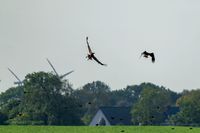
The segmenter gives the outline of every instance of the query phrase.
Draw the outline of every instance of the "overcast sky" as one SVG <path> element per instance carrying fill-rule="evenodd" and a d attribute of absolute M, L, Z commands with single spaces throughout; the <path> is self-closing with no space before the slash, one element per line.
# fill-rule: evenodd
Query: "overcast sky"
<path fill-rule="evenodd" d="M 119 89 L 124 88 L 128 85 L 139 84 L 143 82 L 151 82 L 158 85 L 162 85 L 174 91 L 180 92 L 184 89 L 195 89 L 200 88 L 200 58 L 199 54 L 200 48 L 200 0 L 0 0 L 0 81 L 0 91 L 4 91 L 13 85 L 15 79 L 6 68 L 9 67 L 23 80 L 27 73 L 42 71 L 48 72 L 52 71 L 45 58 L 49 58 L 59 74 L 63 74 L 71 70 L 76 71 L 67 77 L 76 89 L 89 82 L 99 80 L 104 82 L 109 85 L 112 89 Z M 95 61 L 86 61 L 87 49 L 85 39 L 88 35 L 90 44 L 96 55 L 102 62 L 108 64 L 108 67 L 100 66 Z M 139 58 L 140 54 L 145 50 L 155 53 L 156 61 L 153 65 L 150 59 Z"/>

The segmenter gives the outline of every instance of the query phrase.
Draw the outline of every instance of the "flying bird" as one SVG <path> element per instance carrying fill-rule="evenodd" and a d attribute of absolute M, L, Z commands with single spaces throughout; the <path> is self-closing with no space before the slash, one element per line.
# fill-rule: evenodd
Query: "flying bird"
<path fill-rule="evenodd" d="M 111 117 L 112 120 L 116 119 L 114 118 L 116 117 Z"/>
<path fill-rule="evenodd" d="M 86 58 L 88 58 L 88 60 L 92 60 L 93 59 L 98 63 L 101 65 L 106 66 L 106 64 L 104 64 L 97 59 L 94 55 L 96 53 L 92 52 L 92 51 L 89 44 L 88 39 L 88 37 L 86 37 L 86 41 L 89 53 Z"/>
<path fill-rule="evenodd" d="M 150 56 L 152 59 L 153 64 L 155 62 L 155 58 L 154 53 L 149 53 L 146 51 L 145 51 L 142 53 L 141 54 L 140 58 L 142 56 L 146 58 L 148 58 Z"/>

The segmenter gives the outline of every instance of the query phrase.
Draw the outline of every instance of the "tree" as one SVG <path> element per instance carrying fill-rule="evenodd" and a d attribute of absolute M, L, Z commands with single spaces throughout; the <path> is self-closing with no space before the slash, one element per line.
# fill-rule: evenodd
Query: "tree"
<path fill-rule="evenodd" d="M 0 106 L 4 106 L 2 105 L 6 104 L 11 100 L 15 99 L 16 100 L 20 100 L 22 98 L 23 94 L 23 87 L 19 86 L 18 87 L 14 87 L 10 88 L 4 92 L 3 91 L 0 95 Z"/>
<path fill-rule="evenodd" d="M 13 118 L 16 117 L 19 112 L 19 110 L 18 112 L 20 102 L 22 97 L 23 97 L 23 89 L 20 85 L 20 87 L 14 87 L 10 88 L 4 92 L 0 94 L 0 113 L 1 111 L 0 116 L 0 122 L 1 120 L 0 124 L 7 124 L 7 122 L 8 120 Z"/>
<path fill-rule="evenodd" d="M 107 106 L 111 105 L 109 103 L 110 96 L 111 90 L 110 92 L 110 87 L 104 83 L 99 81 L 94 81 L 96 82 L 89 83 L 85 85 L 81 88 L 77 90 L 75 90 L 73 94 L 80 102 L 81 100 L 81 105 L 83 106 L 83 110 L 82 119 L 85 124 L 88 125 L 92 118 L 93 117 L 100 106 Z"/>
<path fill-rule="evenodd" d="M 143 91 L 142 91 L 137 103 L 135 105 L 134 104 L 131 112 L 132 114 L 132 120 L 134 124 L 139 124 L 139 123 L 143 125 L 158 125 L 163 122 L 166 118 L 164 114 L 167 110 L 168 107 L 173 104 L 171 99 L 169 90 L 167 90 L 163 87 L 159 87 L 149 83 L 147 84 L 142 84 L 143 88 L 144 88 Z"/>
<path fill-rule="evenodd" d="M 175 115 L 171 117 L 171 123 L 177 125 L 200 125 L 200 102 L 199 104 L 200 96 L 200 89 L 196 89 L 198 90 L 187 91 L 183 91 L 183 95 L 177 100 L 177 106 L 181 107 L 180 108 L 180 112 Z"/>
<path fill-rule="evenodd" d="M 48 125 L 72 125 L 81 124 L 80 119 L 77 112 L 79 112 L 79 108 L 77 106 L 78 101 L 69 94 L 66 94 L 68 88 L 59 78 L 51 73 L 39 72 L 36 73 L 29 74 L 25 77 L 24 84 L 24 94 L 19 106 L 19 115 L 12 119 L 10 121 L 11 124 L 17 124 Z"/>
<path fill-rule="evenodd" d="M 134 85 L 130 86 L 127 86 L 126 88 L 118 90 L 113 90 L 111 93 L 110 97 L 110 101 L 109 101 L 111 105 L 116 106 L 127 106 L 129 107 L 133 105 L 138 99 L 140 94 L 143 89 L 142 85 Z"/>

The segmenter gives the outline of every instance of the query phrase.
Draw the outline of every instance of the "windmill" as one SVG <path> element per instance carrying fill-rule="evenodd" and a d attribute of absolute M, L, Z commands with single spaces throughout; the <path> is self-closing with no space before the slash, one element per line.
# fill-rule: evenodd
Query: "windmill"
<path fill-rule="evenodd" d="M 73 70 L 68 72 L 69 73 L 62 74 L 64 75 L 59 75 L 54 67 L 48 58 L 46 59 L 49 64 L 55 73 L 57 77 L 60 77 L 58 78 L 62 79 L 73 72 L 75 72 Z"/>
<path fill-rule="evenodd" d="M 19 85 L 17 86 L 22 86 L 23 85 L 23 81 L 19 79 L 17 75 L 9 68 L 8 69 L 10 72 L 17 80 L 17 81 L 13 83 Z"/>

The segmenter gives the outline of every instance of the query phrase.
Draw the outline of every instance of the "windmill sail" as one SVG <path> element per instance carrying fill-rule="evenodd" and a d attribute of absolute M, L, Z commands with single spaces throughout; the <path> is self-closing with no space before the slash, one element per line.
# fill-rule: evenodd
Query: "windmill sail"
<path fill-rule="evenodd" d="M 18 84 L 20 87 L 23 83 L 13 71 L 9 68 L 8 69 L 10 72 L 18 81 L 14 82 L 14 84 Z"/>
<path fill-rule="evenodd" d="M 48 58 L 47 57 L 47 61 L 55 73 L 57 77 L 59 77 L 61 79 L 65 77 L 75 71 L 73 71 L 73 70 L 67 73 L 60 76 L 59 75 L 54 67 Z"/>

